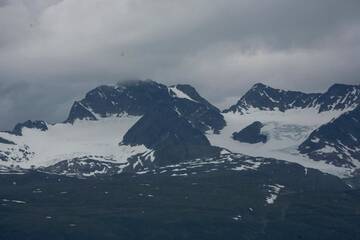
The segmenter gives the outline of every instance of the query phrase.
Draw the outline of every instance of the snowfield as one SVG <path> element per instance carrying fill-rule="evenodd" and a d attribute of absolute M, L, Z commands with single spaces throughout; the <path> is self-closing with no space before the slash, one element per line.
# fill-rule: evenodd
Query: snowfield
<path fill-rule="evenodd" d="M 23 128 L 23 136 L 18 136 L 3 132 L 0 133 L 0 136 L 16 143 L 18 145 L 12 145 L 0 144 L 0 151 L 10 151 L 13 160 L 6 162 L 2 162 L 2 165 L 8 166 L 13 165 L 17 165 L 22 168 L 30 168 L 31 166 L 40 167 L 45 167 L 50 166 L 64 160 L 89 156 L 93 159 L 104 161 L 119 163 L 126 163 L 129 157 L 140 153 L 151 152 L 151 150 L 142 145 L 138 146 L 133 146 L 119 145 L 124 135 L 141 117 L 139 116 L 123 116 L 119 117 L 112 117 L 102 118 L 96 121 L 82 120 L 75 121 L 74 124 L 66 123 L 60 123 L 53 125 L 48 125 L 48 131 L 42 131 L 35 129 Z M 23 160 L 23 149 L 28 146 L 28 160 Z"/>
<path fill-rule="evenodd" d="M 227 124 L 225 128 L 218 135 L 211 132 L 207 132 L 207 136 L 212 145 L 223 147 L 235 153 L 240 153 L 257 157 L 268 157 L 298 163 L 305 167 L 318 169 L 324 172 L 344 177 L 350 175 L 351 169 L 336 166 L 320 161 L 315 161 L 299 153 L 297 149 L 300 144 L 308 137 L 313 130 L 339 116 L 346 111 L 328 111 L 319 113 L 317 108 L 297 109 L 292 109 L 284 112 L 278 111 L 266 111 L 253 108 L 249 110 L 244 114 L 231 112 L 223 114 Z M 261 133 L 266 135 L 269 140 L 265 143 L 258 143 L 256 144 L 242 143 L 233 139 L 231 135 L 256 121 L 261 121 L 265 126 L 261 129 Z"/>

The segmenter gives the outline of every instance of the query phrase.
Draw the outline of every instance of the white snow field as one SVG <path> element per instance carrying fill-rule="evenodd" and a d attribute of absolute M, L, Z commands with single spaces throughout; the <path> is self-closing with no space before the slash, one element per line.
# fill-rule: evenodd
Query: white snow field
<path fill-rule="evenodd" d="M 218 135 L 208 131 L 207 136 L 212 145 L 223 147 L 235 153 L 240 153 L 258 157 L 268 157 L 298 163 L 306 167 L 318 169 L 326 173 L 344 177 L 350 175 L 352 170 L 347 168 L 339 167 L 320 161 L 315 161 L 299 153 L 297 148 L 310 134 L 313 130 L 337 117 L 341 115 L 345 111 L 328 111 L 319 113 L 317 108 L 297 109 L 292 109 L 284 112 L 278 111 L 266 111 L 253 108 L 249 110 L 244 114 L 231 112 L 223 114 L 227 124 L 225 128 Z M 237 141 L 232 138 L 232 134 L 239 131 L 255 121 L 261 121 L 265 126 L 261 129 L 261 133 L 267 135 L 268 141 L 265 143 L 250 144 Z"/>
<path fill-rule="evenodd" d="M 139 116 L 123 116 L 119 117 L 112 117 L 102 118 L 96 121 L 84 120 L 76 120 L 74 124 L 66 123 L 60 123 L 52 125 L 48 125 L 48 131 L 42 131 L 35 129 L 23 128 L 22 132 L 24 136 L 15 136 L 1 131 L 0 136 L 16 143 L 18 145 L 12 145 L 0 144 L 0 151 L 9 151 L 13 160 L 6 162 L 2 162 L 2 165 L 8 166 L 13 165 L 23 168 L 30 168 L 31 166 L 44 167 L 52 165 L 63 160 L 67 160 L 79 157 L 89 156 L 93 159 L 98 160 L 119 163 L 126 163 L 129 157 L 140 153 L 151 152 L 151 150 L 142 145 L 136 146 L 131 146 L 119 145 L 124 135 L 140 118 Z M 23 149 L 28 146 L 28 160 L 23 160 Z"/>

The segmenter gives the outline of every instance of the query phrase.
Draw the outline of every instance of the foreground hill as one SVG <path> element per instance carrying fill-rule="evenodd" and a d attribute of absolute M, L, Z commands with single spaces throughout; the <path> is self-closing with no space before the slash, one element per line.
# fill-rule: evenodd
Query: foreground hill
<path fill-rule="evenodd" d="M 1 196 L 0 201 L 0 239 L 27 239 L 31 240 L 54 239 L 176 239 L 218 239 L 222 238 L 231 239 L 296 239 L 323 240 L 336 239 L 349 240 L 358 239 L 360 226 L 359 204 L 360 192 L 349 187 L 337 177 L 321 173 L 317 170 L 305 169 L 301 166 L 280 161 L 225 154 L 219 159 L 196 160 L 184 163 L 162 167 L 155 171 L 151 170 L 140 172 L 136 174 L 125 174 L 108 177 L 82 179 L 32 172 L 22 175 L 0 175 Z"/>

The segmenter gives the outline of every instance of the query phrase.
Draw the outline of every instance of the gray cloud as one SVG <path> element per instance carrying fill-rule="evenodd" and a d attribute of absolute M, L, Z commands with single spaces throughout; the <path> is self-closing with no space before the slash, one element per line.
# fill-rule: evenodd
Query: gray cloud
<path fill-rule="evenodd" d="M 8 128 L 16 122 L 31 118 L 59 121 L 65 119 L 72 101 L 82 95 L 89 89 L 99 84 L 112 83 L 122 79 L 141 78 L 151 78 L 167 84 L 178 83 L 189 83 L 194 85 L 202 94 L 221 107 L 233 101 L 256 82 L 263 82 L 281 88 L 309 91 L 322 91 L 335 82 L 359 84 L 360 61 L 360 0 L 306 0 L 302 1 L 292 0 L 224 0 L 220 1 L 200 0 L 195 1 L 185 0 L 38 0 L 0 0 L 0 111 L 8 114 L 0 118 L 0 128 Z"/>

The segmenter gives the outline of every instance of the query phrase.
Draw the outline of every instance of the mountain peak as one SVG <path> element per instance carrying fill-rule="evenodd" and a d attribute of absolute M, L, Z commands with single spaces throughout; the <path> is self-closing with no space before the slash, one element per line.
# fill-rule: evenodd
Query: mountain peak
<path fill-rule="evenodd" d="M 350 90 L 355 88 L 359 88 L 359 84 L 358 86 L 356 85 L 342 84 L 336 83 L 332 85 L 328 88 L 327 92 L 330 93 L 334 93 L 334 94 L 338 93 L 342 93 Z"/>
<path fill-rule="evenodd" d="M 202 97 L 192 85 L 188 84 L 177 84 L 169 87 L 169 89 L 175 93 L 175 96 L 177 92 L 178 94 L 180 90 L 181 92 L 180 94 L 184 93 L 186 95 L 185 98 L 189 98 L 188 99 L 198 103 L 206 105 L 209 109 L 212 109 L 216 111 L 221 111 L 206 100 L 206 99 Z"/>
<path fill-rule="evenodd" d="M 253 90 L 255 89 L 259 89 L 272 88 L 269 86 L 264 84 L 259 82 L 259 83 L 254 84 L 251 89 Z"/>
<path fill-rule="evenodd" d="M 65 121 L 71 123 L 78 119 L 96 120 L 112 116 L 120 116 L 124 115 L 138 116 L 142 116 L 154 110 L 161 105 L 165 105 L 178 111 L 189 121 L 195 126 L 204 131 L 211 129 L 220 130 L 225 124 L 223 117 L 218 109 L 211 104 L 198 93 L 195 88 L 187 84 L 180 84 L 169 87 L 160 83 L 149 79 L 145 80 L 136 80 L 119 82 L 114 86 L 102 85 L 88 92 L 83 99 L 74 103 L 72 107 L 68 119 Z"/>
<path fill-rule="evenodd" d="M 275 110 L 284 111 L 290 108 L 299 107 L 303 105 L 309 105 L 313 99 L 314 95 L 312 94 L 306 94 L 301 92 L 293 91 L 287 91 L 273 88 L 262 83 L 257 83 L 234 105 L 224 111 L 225 112 L 236 112 L 243 113 L 251 108 L 255 108 L 261 110 L 267 110 L 271 111 Z"/>
<path fill-rule="evenodd" d="M 88 92 L 82 100 L 75 102 L 70 112 L 69 119 L 65 122 L 73 122 L 77 119 L 89 119 L 94 120 L 105 117 L 122 115 L 124 114 L 136 116 L 144 115 L 145 112 L 150 111 L 154 106 L 163 102 L 168 102 L 170 97 L 166 86 L 155 82 L 151 80 L 133 80 L 131 81 L 123 81 L 118 83 L 114 86 L 102 85 Z"/>
<path fill-rule="evenodd" d="M 116 87 L 128 87 L 132 86 L 147 85 L 160 85 L 157 82 L 150 79 L 140 80 L 142 79 L 134 79 L 132 80 L 125 80 L 119 81 L 116 83 Z"/>
<path fill-rule="evenodd" d="M 334 84 L 324 93 L 305 93 L 297 91 L 292 91 L 277 89 L 273 88 L 262 83 L 257 83 L 234 105 L 223 111 L 226 112 L 234 112 L 244 113 L 251 108 L 271 111 L 275 110 L 284 111 L 295 108 L 315 108 L 319 110 L 319 112 L 334 110 L 339 110 L 356 107 L 356 105 L 360 103 L 360 86 L 341 84 Z"/>
<path fill-rule="evenodd" d="M 332 110 L 338 110 L 355 108 L 356 106 L 360 104 L 360 85 L 335 84 L 333 84 L 326 92 L 319 97 L 318 101 L 320 105 L 319 112 L 327 111 Z"/>

